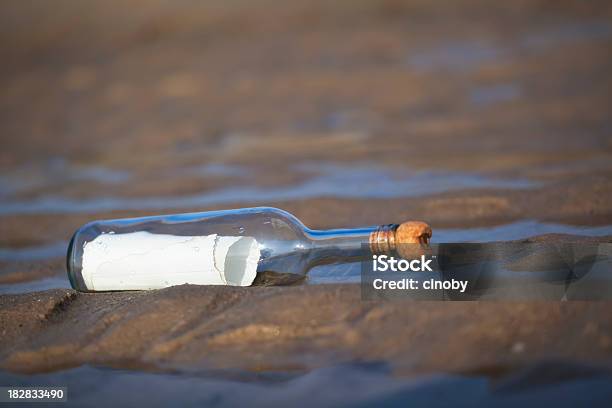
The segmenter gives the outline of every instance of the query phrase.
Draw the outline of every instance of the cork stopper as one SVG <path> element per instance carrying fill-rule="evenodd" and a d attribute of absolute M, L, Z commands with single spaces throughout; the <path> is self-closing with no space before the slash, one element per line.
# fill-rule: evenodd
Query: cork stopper
<path fill-rule="evenodd" d="M 432 234 L 432 229 L 427 223 L 419 221 L 408 221 L 399 225 L 395 232 L 395 240 L 397 244 L 415 244 L 428 245 Z"/>
<path fill-rule="evenodd" d="M 409 245 L 404 247 L 400 244 L 418 244 L 422 247 L 427 247 L 432 234 L 432 229 L 427 223 L 419 221 L 407 221 L 401 224 L 390 224 L 381 226 L 370 234 L 370 248 L 374 254 L 390 253 L 396 249 L 401 256 L 412 254 L 406 253 L 405 248 L 415 248 Z"/>

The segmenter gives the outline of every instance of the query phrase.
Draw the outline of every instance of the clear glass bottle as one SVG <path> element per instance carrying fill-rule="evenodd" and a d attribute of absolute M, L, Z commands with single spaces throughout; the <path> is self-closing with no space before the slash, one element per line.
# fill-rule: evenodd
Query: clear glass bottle
<path fill-rule="evenodd" d="M 242 247 L 253 245 L 256 265 L 255 282 L 239 277 L 230 281 L 227 276 L 221 277 L 222 281 L 209 284 L 247 285 L 261 283 L 263 276 L 285 276 L 303 277 L 313 266 L 331 263 L 352 262 L 375 253 L 391 252 L 399 242 L 417 242 L 428 243 L 432 231 L 427 224 L 416 222 L 397 224 L 350 229 L 314 230 L 305 227 L 296 217 L 285 211 L 275 208 L 259 207 L 253 208 L 111 220 L 96 221 L 88 223 L 75 232 L 69 245 L 67 257 L 68 273 L 72 287 L 81 291 L 148 289 L 164 287 L 182 283 L 203 283 L 199 281 L 194 282 L 189 273 L 193 267 L 186 258 L 200 259 L 213 257 L 212 252 L 207 255 L 204 251 L 193 243 L 219 242 L 219 237 L 229 239 L 230 245 L 241 237 L 250 239 Z M 84 271 L 84 264 L 94 261 L 97 277 L 105 266 L 116 265 L 103 285 L 95 285 L 91 282 L 90 271 Z M 135 282 L 148 273 L 147 269 L 164 271 L 162 264 L 167 265 L 165 272 L 154 276 L 150 275 L 146 284 Z M 186 275 L 168 280 L 164 273 L 172 274 L 181 268 L 185 269 Z M 121 251 L 131 254 L 138 253 L 139 259 L 126 263 Z M 225 266 L 233 255 L 226 245 L 223 250 Z M 157 239 L 163 236 L 167 244 L 148 243 L 151 238 Z M 177 246 L 177 238 L 182 244 L 189 242 L 190 247 L 185 250 Z M 250 257 L 248 250 L 240 252 L 239 256 Z M 108 261 L 115 251 L 114 263 Z M 217 241 L 204 239 L 212 236 L 216 237 Z M 124 242 L 129 237 L 129 245 Z M 136 277 L 130 283 L 131 276 Z"/>

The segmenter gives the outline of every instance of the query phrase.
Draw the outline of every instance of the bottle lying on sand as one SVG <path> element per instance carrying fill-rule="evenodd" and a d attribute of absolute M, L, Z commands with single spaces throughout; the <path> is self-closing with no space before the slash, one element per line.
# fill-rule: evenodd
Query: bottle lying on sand
<path fill-rule="evenodd" d="M 432 229 L 425 223 L 416 221 L 355 229 L 313 230 L 306 227 L 295 217 L 288 212 L 274 208 L 254 208 L 112 220 L 96 221 L 87 224 L 76 231 L 69 245 L 67 257 L 67 268 L 72 288 L 83 291 L 148 290 L 183 284 L 245 286 L 267 283 L 266 279 L 290 276 L 302 279 L 310 269 L 316 265 L 349 262 L 374 254 L 390 253 L 400 243 L 416 243 L 428 245 Z"/>

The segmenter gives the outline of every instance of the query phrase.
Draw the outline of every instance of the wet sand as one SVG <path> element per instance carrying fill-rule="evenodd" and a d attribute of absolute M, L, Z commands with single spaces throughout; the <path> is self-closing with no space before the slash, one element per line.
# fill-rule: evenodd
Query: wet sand
<path fill-rule="evenodd" d="M 0 16 L 0 146 L 0 285 L 66 285 L 61 246 L 81 224 L 96 219 L 265 205 L 287 209 L 312 228 L 356 227 L 422 218 L 448 239 L 509 240 L 556 232 L 579 236 L 599 235 L 599 242 L 610 242 L 612 219 L 612 76 L 612 9 L 607 2 L 514 2 L 502 5 L 468 0 L 435 4 L 417 1 L 311 2 L 192 2 L 128 5 L 111 2 L 2 5 Z M 389 366 L 392 378 L 437 373 L 501 376 L 548 359 L 611 367 L 611 310 L 607 302 L 362 302 L 357 284 L 246 288 L 178 287 L 144 293 L 80 294 L 67 289 L 0 296 L 0 369 L 17 373 L 54 372 L 87 364 L 146 372 L 228 370 L 247 372 L 306 372 L 348 362 L 381 362 Z"/>
<path fill-rule="evenodd" d="M 38 372 L 89 364 L 117 367 L 159 370 L 238 369 L 249 371 L 303 371 L 332 364 L 356 361 L 385 361 L 397 374 L 410 375 L 443 372 L 466 374 L 471 372 L 502 373 L 521 367 L 538 359 L 561 359 L 608 364 L 612 345 L 608 302 L 539 302 L 525 303 L 471 302 L 467 303 L 414 301 L 362 302 L 359 285 L 329 285 L 243 288 L 190 286 L 186 285 L 150 292 L 84 294 L 69 290 L 55 290 L 24 295 L 7 295 L 2 297 L 2 367 L 11 371 Z"/>

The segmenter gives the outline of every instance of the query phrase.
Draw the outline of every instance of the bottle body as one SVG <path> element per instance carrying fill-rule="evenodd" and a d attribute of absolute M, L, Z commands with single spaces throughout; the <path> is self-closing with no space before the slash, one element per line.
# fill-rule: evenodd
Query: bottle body
<path fill-rule="evenodd" d="M 152 289 L 184 283 L 209 284 L 223 284 L 245 286 L 252 284 L 255 274 L 269 271 L 287 274 L 303 275 L 315 264 L 335 262 L 364 255 L 364 246 L 376 227 L 342 230 L 317 231 L 308 229 L 295 217 L 286 211 L 267 207 L 253 208 L 89 222 L 75 233 L 69 246 L 67 260 L 68 273 L 72 287 L 82 291 Z M 202 270 L 209 274 L 202 276 Z"/>

